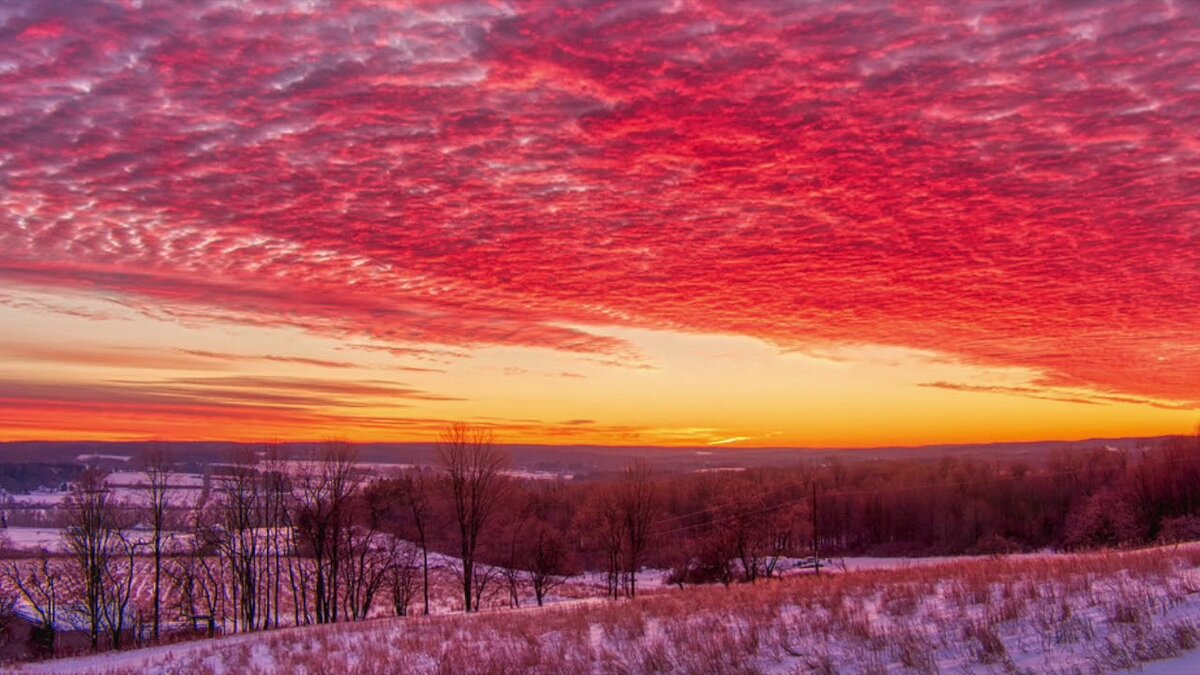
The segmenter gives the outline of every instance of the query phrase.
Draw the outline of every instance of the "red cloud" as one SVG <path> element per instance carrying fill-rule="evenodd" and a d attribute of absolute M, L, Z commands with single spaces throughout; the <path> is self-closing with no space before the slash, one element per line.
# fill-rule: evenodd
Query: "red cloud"
<path fill-rule="evenodd" d="M 392 342 L 534 345 L 636 361 L 627 345 L 571 327 L 605 324 L 748 334 L 791 346 L 829 341 L 896 345 L 947 352 L 974 362 L 1036 368 L 1046 383 L 1196 403 L 1200 376 L 1200 122 L 1199 16 L 1133 1 L 1098 5 L 949 2 L 894 8 L 858 2 L 798 6 L 767 2 L 446 4 L 424 3 L 393 8 L 348 2 L 330 10 L 147 7 L 137 12 L 102 2 L 64 8 L 31 0 L 16 3 L 0 35 L 0 277 L 12 283 L 92 288 L 119 293 L 146 311 L 292 325 Z M 63 31 L 35 48 L 5 37 L 45 33 L 51 24 Z"/>

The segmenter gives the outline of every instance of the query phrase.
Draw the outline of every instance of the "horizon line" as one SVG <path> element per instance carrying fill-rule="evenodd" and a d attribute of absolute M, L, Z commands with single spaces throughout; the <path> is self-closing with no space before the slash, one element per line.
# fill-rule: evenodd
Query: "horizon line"
<path fill-rule="evenodd" d="M 648 449 L 676 451 L 698 451 L 711 453 L 737 451 L 796 451 L 819 452 L 842 451 L 896 451 L 964 447 L 983 447 L 1052 444 L 1075 444 L 1111 441 L 1160 441 L 1179 438 L 1189 438 L 1190 434 L 1179 433 L 1148 436 L 1089 437 L 1006 441 L 993 441 L 907 445 L 835 446 L 808 446 L 660 445 L 518 443 L 496 442 L 498 447 L 523 448 Z M 334 438 L 325 439 L 272 441 L 264 440 L 171 439 L 89 440 L 44 439 L 0 440 L 0 447 L 22 444 L 44 444 L 67 445 L 71 444 L 116 445 L 149 445 L 154 443 L 187 445 L 220 444 L 249 446 L 258 445 L 317 445 L 332 441 L 343 442 L 356 446 L 434 446 L 438 441 L 351 441 Z"/>

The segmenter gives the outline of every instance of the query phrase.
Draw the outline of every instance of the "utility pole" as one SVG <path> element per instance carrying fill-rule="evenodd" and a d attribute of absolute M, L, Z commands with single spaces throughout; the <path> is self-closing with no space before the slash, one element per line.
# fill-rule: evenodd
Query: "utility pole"
<path fill-rule="evenodd" d="M 812 491 L 811 496 L 812 541 L 812 553 L 814 564 L 815 573 L 819 577 L 821 565 L 819 554 L 818 517 L 817 486 L 814 479 L 811 486 Z"/>

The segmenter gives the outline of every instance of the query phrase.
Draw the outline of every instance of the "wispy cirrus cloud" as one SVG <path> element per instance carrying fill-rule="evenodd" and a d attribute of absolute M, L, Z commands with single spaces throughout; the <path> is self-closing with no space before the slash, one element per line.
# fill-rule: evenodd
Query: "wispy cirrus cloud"
<path fill-rule="evenodd" d="M 1090 391 L 1074 391 L 1045 387 L 971 384 L 944 382 L 930 382 L 917 385 L 924 387 L 974 393 L 1004 394 L 1043 400 L 1090 405 L 1102 405 L 1116 403 L 1148 406 L 1165 410 L 1192 410 L 1198 407 L 1192 403 L 1173 403 L 1145 398 L 1094 393 Z"/>
<path fill-rule="evenodd" d="M 125 347 L 108 347 L 77 345 L 28 344 L 24 342 L 0 340 L 0 358 L 26 362 L 67 364 L 120 369 L 153 369 L 220 370 L 224 365 L 185 352 L 158 351 Z"/>
<path fill-rule="evenodd" d="M 261 355 L 224 352 L 217 352 L 206 350 L 177 348 L 175 352 L 214 361 L 233 362 L 264 362 L 338 369 L 353 368 L 359 365 L 348 361 L 337 361 L 307 357 L 266 354 Z"/>

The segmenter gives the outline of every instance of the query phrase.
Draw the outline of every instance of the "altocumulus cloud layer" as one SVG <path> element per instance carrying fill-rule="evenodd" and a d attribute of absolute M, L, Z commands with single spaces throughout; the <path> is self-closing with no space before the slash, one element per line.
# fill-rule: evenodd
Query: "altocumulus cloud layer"
<path fill-rule="evenodd" d="M 629 344 L 588 332 L 601 324 L 752 335 L 792 348 L 831 342 L 894 345 L 949 353 L 969 362 L 1035 368 L 1047 384 L 1190 402 L 1200 397 L 1200 5 L 1193 2 L 752 2 L 294 2 L 178 3 L 15 1 L 0 7 L 0 283 L 104 290 L 165 313 L 289 325 L 392 342 L 538 346 L 636 362 Z"/>

